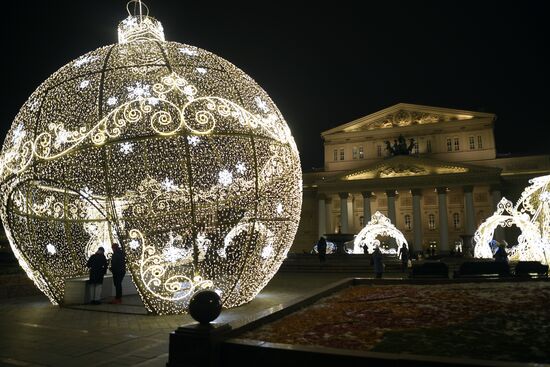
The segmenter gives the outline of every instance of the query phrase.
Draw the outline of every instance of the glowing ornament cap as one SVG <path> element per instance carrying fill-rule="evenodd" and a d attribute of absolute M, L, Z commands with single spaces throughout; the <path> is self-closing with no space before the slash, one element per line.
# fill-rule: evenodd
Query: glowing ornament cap
<path fill-rule="evenodd" d="M 122 44 L 137 41 L 148 40 L 165 41 L 164 30 L 162 24 L 154 18 L 147 15 L 149 11 L 146 5 L 140 1 L 130 1 L 127 6 L 129 16 L 121 22 L 119 23 L 118 30 L 118 39 L 120 44 Z M 131 14 L 129 7 L 134 2 L 140 14 L 134 15 Z M 146 8 L 147 14 L 143 16 L 142 11 L 143 6 Z"/>
<path fill-rule="evenodd" d="M 165 41 L 164 32 L 162 24 L 154 18 L 147 16 L 136 16 L 130 15 L 119 24 L 118 29 L 118 39 L 120 44 L 144 40 L 152 40 Z"/>

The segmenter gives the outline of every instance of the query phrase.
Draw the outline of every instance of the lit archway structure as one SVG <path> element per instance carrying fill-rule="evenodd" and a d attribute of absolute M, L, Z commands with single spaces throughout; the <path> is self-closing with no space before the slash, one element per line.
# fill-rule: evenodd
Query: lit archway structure
<path fill-rule="evenodd" d="M 541 236 L 537 225 L 531 219 L 528 214 L 518 212 L 514 207 L 512 202 L 503 197 L 497 206 L 497 210 L 479 226 L 474 236 L 474 257 L 479 258 L 493 258 L 493 253 L 489 243 L 493 238 L 494 232 L 497 227 L 510 227 L 515 224 L 522 232 L 518 237 L 518 244 L 508 249 L 510 260 L 519 260 L 526 261 L 531 260 L 540 261 L 544 261 L 544 253 L 541 242 Z"/>
<path fill-rule="evenodd" d="M 298 227 L 302 196 L 302 177 L 297 147 L 283 116 L 264 90 L 242 71 L 229 62 L 209 52 L 193 46 L 165 41 L 162 25 L 156 19 L 140 13 L 128 17 L 118 25 L 119 43 L 97 49 L 67 64 L 50 77 L 33 93 L 17 115 L 6 138 L 0 157 L 1 216 L 13 251 L 26 273 L 53 303 L 62 303 L 66 278 L 87 275 L 86 260 L 100 246 L 110 249 L 112 242 L 121 245 L 127 255 L 127 266 L 147 309 L 156 314 L 184 313 L 193 291 L 209 287 L 219 293 L 225 307 L 234 307 L 249 301 L 268 283 L 286 256 Z"/>
<path fill-rule="evenodd" d="M 520 213 L 526 213 L 530 215 L 532 221 L 538 226 L 541 236 L 541 242 L 542 250 L 544 253 L 544 259 L 543 263 L 550 264 L 550 175 L 547 175 L 534 178 L 529 181 L 530 185 L 525 188 L 515 206 L 515 210 Z"/>
<path fill-rule="evenodd" d="M 370 254 L 379 243 L 377 239 L 378 236 L 385 236 L 392 237 L 396 242 L 398 250 L 407 242 L 401 231 L 400 231 L 391 223 L 390 219 L 385 216 L 378 211 L 372 215 L 370 220 L 354 239 L 354 253 L 362 253 L 364 252 L 362 247 L 366 245 Z M 380 247 L 380 249 L 383 253 L 387 252 L 386 249 Z"/>
<path fill-rule="evenodd" d="M 523 213 L 527 213 L 531 216 L 532 221 L 537 222 L 540 228 L 543 240 L 546 244 L 550 243 L 550 175 L 537 177 L 530 180 L 531 185 L 526 187 L 522 193 L 515 207 L 516 211 Z"/>

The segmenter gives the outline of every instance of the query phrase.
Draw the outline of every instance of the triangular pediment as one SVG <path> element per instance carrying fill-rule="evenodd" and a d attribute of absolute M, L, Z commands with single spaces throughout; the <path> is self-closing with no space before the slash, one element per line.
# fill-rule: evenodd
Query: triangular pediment
<path fill-rule="evenodd" d="M 400 103 L 393 106 L 355 120 L 326 131 L 321 134 L 323 136 L 339 133 L 344 133 L 362 131 L 368 131 L 416 125 L 420 125 L 433 124 L 452 121 L 456 121 L 473 120 L 482 118 L 487 119 L 494 120 L 495 114 L 462 110 L 434 107 L 412 104 Z"/>
<path fill-rule="evenodd" d="M 483 174 L 481 173 L 493 174 L 497 173 L 501 170 L 490 167 L 483 167 L 467 164 L 441 161 L 429 158 L 402 155 L 404 156 L 397 156 L 385 159 L 369 165 L 363 168 L 336 176 L 336 180 L 350 181 L 374 179 L 378 179 L 419 176 L 441 175 L 452 174 Z"/>

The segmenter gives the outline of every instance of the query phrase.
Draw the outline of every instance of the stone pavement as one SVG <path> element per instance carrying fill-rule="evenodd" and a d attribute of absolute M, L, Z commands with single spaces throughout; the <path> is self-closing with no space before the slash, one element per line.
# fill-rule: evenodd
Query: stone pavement
<path fill-rule="evenodd" d="M 53 306 L 44 296 L 34 296 L 0 300 L 0 366 L 117 366 L 164 367 L 167 360 L 169 333 L 182 324 L 192 321 L 188 315 L 159 316 L 144 315 L 139 301 L 135 298 L 126 299 L 126 305 L 85 306 L 78 309 Z M 244 318 L 249 315 L 275 306 L 344 278 L 354 276 L 369 276 L 373 274 L 309 274 L 281 273 L 276 275 L 264 290 L 250 303 L 230 310 L 224 310 L 216 322 L 227 322 Z"/>

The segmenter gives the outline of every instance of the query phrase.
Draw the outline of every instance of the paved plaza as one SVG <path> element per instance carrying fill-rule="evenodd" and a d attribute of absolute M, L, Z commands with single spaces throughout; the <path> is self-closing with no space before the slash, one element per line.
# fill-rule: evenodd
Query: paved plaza
<path fill-rule="evenodd" d="M 51 305 L 44 295 L 0 300 L 0 366 L 143 366 L 165 366 L 168 358 L 168 334 L 181 325 L 192 321 L 188 315 L 159 316 L 147 315 L 137 296 L 127 297 L 122 305 L 81 306 L 77 308 L 62 308 Z M 372 276 L 368 273 L 354 274 L 305 274 L 284 273 L 276 275 L 264 290 L 249 304 L 230 310 L 224 310 L 216 322 L 232 322 L 281 304 L 346 277 L 359 276 Z"/>

